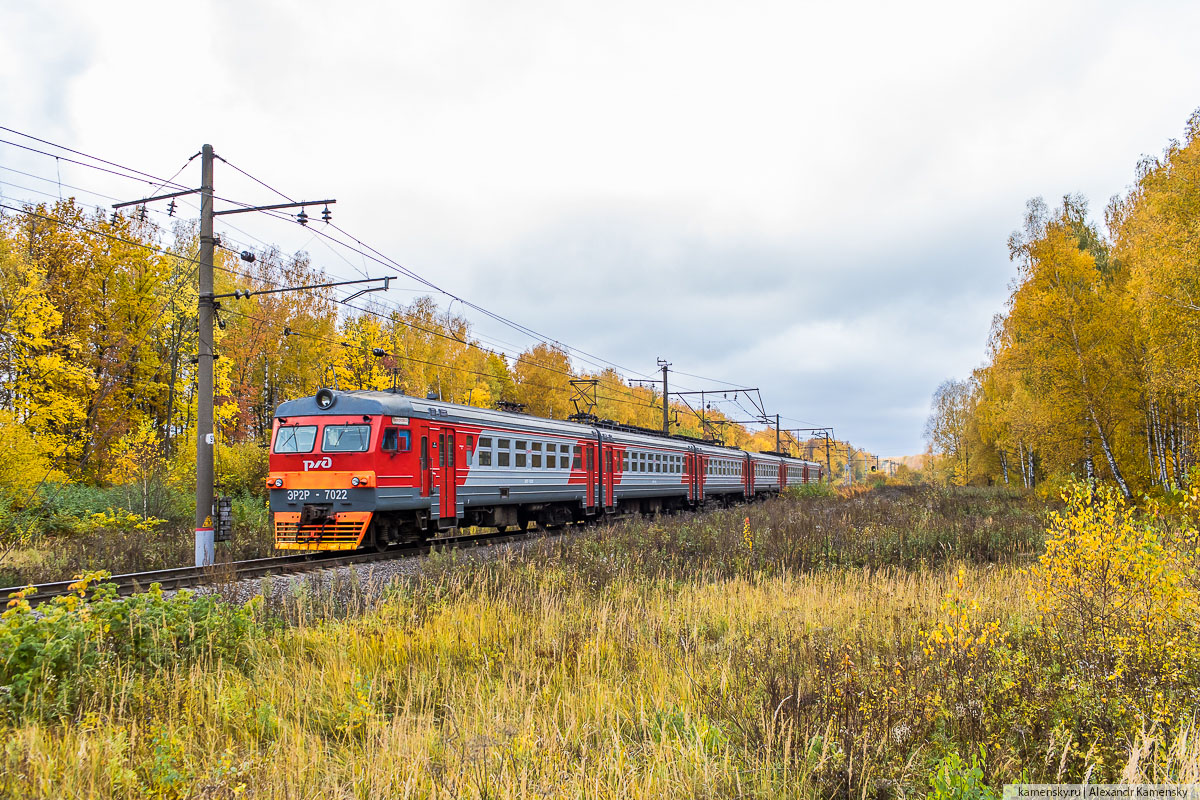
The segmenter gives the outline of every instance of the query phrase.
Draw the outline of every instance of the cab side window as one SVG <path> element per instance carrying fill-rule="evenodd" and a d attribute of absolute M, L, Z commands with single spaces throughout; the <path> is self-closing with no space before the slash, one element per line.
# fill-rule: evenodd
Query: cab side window
<path fill-rule="evenodd" d="M 410 430 L 389 427 L 384 429 L 383 435 L 381 441 L 381 450 L 388 452 L 407 452 L 410 448 Z"/>

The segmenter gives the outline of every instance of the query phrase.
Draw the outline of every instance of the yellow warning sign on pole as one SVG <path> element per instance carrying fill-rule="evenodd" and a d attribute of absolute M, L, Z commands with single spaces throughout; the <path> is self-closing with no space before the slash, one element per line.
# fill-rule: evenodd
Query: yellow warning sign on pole
<path fill-rule="evenodd" d="M 212 519 L 211 515 L 206 516 L 203 527 L 206 528 L 212 528 Z"/>

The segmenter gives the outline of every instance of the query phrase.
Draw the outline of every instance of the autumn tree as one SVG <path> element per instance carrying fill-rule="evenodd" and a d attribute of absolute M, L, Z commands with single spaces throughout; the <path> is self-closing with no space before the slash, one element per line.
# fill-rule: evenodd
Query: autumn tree
<path fill-rule="evenodd" d="M 945 457 L 949 463 L 949 479 L 957 485 L 965 485 L 971 479 L 974 409 L 977 387 L 973 380 L 947 380 L 940 385 L 933 396 L 931 413 L 926 423 L 925 434 L 934 449 Z"/>
<path fill-rule="evenodd" d="M 518 359 L 513 371 L 517 401 L 524 404 L 528 413 L 548 418 L 565 419 L 572 411 L 569 400 L 572 393 L 570 382 L 573 376 L 569 357 L 563 349 L 546 343 L 541 343 L 523 352 Z"/>
<path fill-rule="evenodd" d="M 9 419 L 22 425 L 42 457 L 63 468 L 80 457 L 84 448 L 88 400 L 96 388 L 94 380 L 80 360 L 83 344 L 64 327 L 62 314 L 49 299 L 46 272 L 36 264 L 17 254 L 8 242 L 0 237 L 0 410 L 7 411 Z"/>
<path fill-rule="evenodd" d="M 1113 199 L 1107 218 L 1114 237 L 1113 257 L 1129 274 L 1127 296 L 1142 335 L 1136 346 L 1145 387 L 1137 407 L 1143 429 L 1142 446 L 1151 480 L 1164 486 L 1178 483 L 1197 459 L 1196 437 L 1200 436 L 1200 284 L 1200 237 L 1197 233 L 1197 221 L 1200 217 L 1200 109 L 1189 118 L 1183 143 L 1171 142 L 1161 157 L 1144 159 L 1139 165 L 1137 183 L 1126 197 Z"/>

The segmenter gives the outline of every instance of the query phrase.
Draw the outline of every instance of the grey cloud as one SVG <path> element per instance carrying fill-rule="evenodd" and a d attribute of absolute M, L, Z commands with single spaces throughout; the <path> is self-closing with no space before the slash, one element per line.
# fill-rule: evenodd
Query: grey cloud
<path fill-rule="evenodd" d="M 1158 15 L 1118 2 L 1047 4 L 1026 0 L 988 7 L 951 2 L 849 6 L 752 1 L 739 7 L 618 0 L 603 6 L 512 2 L 326 4 L 215 0 L 196 7 L 147 2 L 123 6 L 9 4 L 0 15 L 0 105 L 14 125 L 152 172 L 168 174 L 202 142 L 292 195 L 337 196 L 337 223 L 457 293 L 572 345 L 648 373 L 661 355 L 684 371 L 762 386 L 769 402 L 790 416 L 831 424 L 858 443 L 893 454 L 919 452 L 927 399 L 942 378 L 965 375 L 982 360 L 990 317 L 1003 306 L 1012 272 L 1004 245 L 1029 196 L 1085 191 L 1095 213 L 1131 180 L 1138 155 L 1158 151 L 1200 101 L 1192 35 L 1200 16 L 1195 3 L 1166 3 Z M 237 226 L 287 252 L 309 247 L 316 262 L 350 278 L 369 266 L 335 257 L 294 225 L 245 218 Z M 250 201 L 267 201 L 265 190 L 221 168 L 220 193 Z M 472 314 L 481 332 L 527 347 L 522 336 Z M 76 180 L 116 196 L 131 191 L 93 174 Z"/>

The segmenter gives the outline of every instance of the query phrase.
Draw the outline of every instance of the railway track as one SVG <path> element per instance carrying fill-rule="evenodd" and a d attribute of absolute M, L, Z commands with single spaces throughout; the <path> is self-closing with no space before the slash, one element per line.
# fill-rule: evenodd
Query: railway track
<path fill-rule="evenodd" d="M 425 543 L 394 546 L 381 553 L 322 554 L 311 553 L 229 562 L 208 567 L 187 567 L 114 575 L 103 582 L 116 584 L 118 594 L 124 596 L 147 590 L 156 583 L 168 591 L 207 585 L 228 583 L 274 575 L 298 574 L 362 563 L 414 557 L 429 553 L 432 549 L 467 547 L 494 544 L 526 538 L 530 531 L 501 532 L 436 538 Z M 75 580 L 32 585 L 36 591 L 25 598 L 32 606 L 72 593 L 70 587 Z M 24 590 L 29 586 L 0 588 L 0 600 L 6 600 L 12 593 Z"/>

